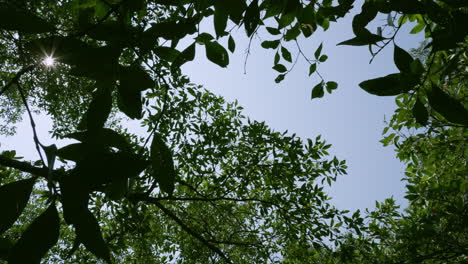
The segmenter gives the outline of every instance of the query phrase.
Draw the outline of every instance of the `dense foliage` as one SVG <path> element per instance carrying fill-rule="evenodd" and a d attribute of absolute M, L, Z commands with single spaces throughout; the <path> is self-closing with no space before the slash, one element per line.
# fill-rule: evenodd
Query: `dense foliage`
<path fill-rule="evenodd" d="M 210 61 L 222 67 L 229 65 L 229 52 L 237 50 L 233 29 L 242 28 L 251 40 L 260 31 L 273 39 L 260 42 L 261 47 L 274 50 L 274 70 L 280 72 L 275 82 L 282 82 L 300 56 L 310 64 L 309 72 L 322 80 L 311 90 L 312 98 L 320 98 L 338 88 L 338 84 L 319 73 L 319 65 L 328 61 L 321 44 L 310 56 L 300 44 L 302 38 L 314 37 L 314 32 L 347 15 L 353 6 L 354 0 L 331 1 L 267 0 L 262 1 L 184 0 L 98 0 L 30 1 L 0 1 L 0 47 L 1 65 L 0 116 L 8 122 L 0 125 L 1 134 L 14 134 L 14 125 L 26 110 L 33 129 L 35 111 L 47 114 L 53 121 L 52 135 L 58 139 L 69 138 L 77 142 L 61 148 L 44 145 L 34 132 L 34 140 L 40 159 L 32 164 L 15 156 L 14 150 L 0 154 L 0 258 L 12 263 L 90 263 L 102 261 L 120 263 L 277 263 L 460 263 L 468 259 L 467 219 L 467 129 L 468 124 L 467 67 L 468 4 L 462 0 L 386 0 L 365 1 L 353 21 L 354 38 L 342 41 L 340 45 L 368 46 L 373 57 L 383 49 L 393 47 L 398 73 L 361 82 L 361 89 L 379 96 L 396 96 L 397 110 L 385 131 L 384 145 L 395 145 L 398 157 L 407 164 L 406 176 L 409 207 L 402 213 L 391 199 L 377 203 L 377 210 L 365 213 L 342 211 L 333 207 L 323 188 L 345 172 L 345 162 L 329 156 L 327 144 L 320 138 L 302 140 L 293 135 L 272 131 L 266 124 L 245 119 L 238 104 L 228 102 L 193 84 L 180 71 L 180 66 L 194 59 L 197 46 L 203 46 Z M 417 22 L 411 33 L 425 32 L 426 45 L 413 55 L 397 46 L 394 39 L 407 21 Z M 139 119 L 148 132 L 143 138 L 126 128 L 124 120 Z M 387 17 L 385 25 L 373 33 L 365 27 L 381 13 Z M 214 32 L 200 32 L 199 24 L 207 20 L 213 21 Z"/>

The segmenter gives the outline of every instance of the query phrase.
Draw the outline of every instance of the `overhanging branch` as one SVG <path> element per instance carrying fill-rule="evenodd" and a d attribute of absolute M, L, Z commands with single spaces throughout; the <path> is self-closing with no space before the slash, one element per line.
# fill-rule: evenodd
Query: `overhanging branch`
<path fill-rule="evenodd" d="M 0 155 L 0 166 L 2 166 L 12 168 L 19 170 L 23 172 L 29 173 L 34 175 L 43 177 L 47 177 L 48 173 L 48 168 L 44 167 L 41 168 L 39 167 L 32 166 L 30 163 L 13 159 L 8 158 L 4 156 Z"/>

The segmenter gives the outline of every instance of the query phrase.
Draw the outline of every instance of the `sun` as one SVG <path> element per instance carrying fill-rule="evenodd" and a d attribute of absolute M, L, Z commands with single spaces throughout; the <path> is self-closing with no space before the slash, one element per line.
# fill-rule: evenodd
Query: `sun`
<path fill-rule="evenodd" d="M 55 63 L 55 58 L 54 58 L 50 56 L 46 56 L 42 61 L 43 64 L 48 67 L 53 67 Z"/>

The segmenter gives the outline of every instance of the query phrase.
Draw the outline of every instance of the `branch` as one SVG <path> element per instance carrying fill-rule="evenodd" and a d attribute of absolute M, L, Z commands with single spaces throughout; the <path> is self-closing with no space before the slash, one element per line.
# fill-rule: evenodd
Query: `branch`
<path fill-rule="evenodd" d="M 30 163 L 13 159 L 8 158 L 2 155 L 0 155 L 0 166 L 2 166 L 12 168 L 19 170 L 23 172 L 29 173 L 34 175 L 43 177 L 47 178 L 48 174 L 48 168 L 42 167 L 43 168 L 32 166 Z"/>
<path fill-rule="evenodd" d="M 25 67 L 18 72 L 17 73 L 1 90 L 0 92 L 0 96 L 6 92 L 11 86 L 14 83 L 18 81 L 21 76 L 29 71 L 33 70 L 35 67 L 35 65 L 32 65 Z"/>
<path fill-rule="evenodd" d="M 159 208 L 168 216 L 174 220 L 182 229 L 192 236 L 197 239 L 206 246 L 210 249 L 218 254 L 221 258 L 225 260 L 226 263 L 232 264 L 229 258 L 217 247 L 209 242 L 199 234 L 193 230 L 188 226 L 178 217 L 174 213 L 164 206 L 159 202 L 158 198 L 155 198 L 140 194 L 132 194 L 129 198 L 129 200 L 147 202 L 157 206 Z"/>

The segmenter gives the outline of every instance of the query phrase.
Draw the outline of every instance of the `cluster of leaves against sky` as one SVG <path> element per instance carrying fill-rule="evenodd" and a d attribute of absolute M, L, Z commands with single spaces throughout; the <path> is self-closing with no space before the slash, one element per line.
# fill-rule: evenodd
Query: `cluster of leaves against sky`
<path fill-rule="evenodd" d="M 19 119 L 9 109 L 25 109 L 29 115 L 40 160 L 32 165 L 15 157 L 14 150 L 0 155 L 1 174 L 0 201 L 0 257 L 11 263 L 39 263 L 45 258 L 52 263 L 91 261 L 96 257 L 107 262 L 164 263 L 174 258 L 189 263 L 223 262 L 230 263 L 300 262 L 309 263 L 331 260 L 367 262 L 370 258 L 392 263 L 416 251 L 416 262 L 427 259 L 466 260 L 466 236 L 463 217 L 466 213 L 466 161 L 449 160 L 448 153 L 466 155 L 462 147 L 449 151 L 441 147 L 428 151 L 435 141 L 442 145 L 448 138 L 460 146 L 465 146 L 468 120 L 466 80 L 468 4 L 461 0 L 425 1 L 410 0 L 364 1 L 360 13 L 353 17 L 354 37 L 338 45 L 368 46 L 373 57 L 386 47 L 393 45 L 395 64 L 400 72 L 360 83 L 361 88 L 376 96 L 397 96 L 398 110 L 388 126 L 397 132 L 386 136 L 382 143 L 397 145 L 400 159 L 408 163 L 408 199 L 421 207 L 409 206 L 408 216 L 399 213 L 391 199 L 377 205 L 378 210 L 370 213 L 367 225 L 358 212 L 350 215 L 331 206 L 322 186 L 345 172 L 346 162 L 327 158 L 329 146 L 320 137 L 304 142 L 293 135 L 271 131 L 264 123 L 252 122 L 240 114 L 240 107 L 193 85 L 180 71 L 181 65 L 194 59 L 197 46 L 204 46 L 208 60 L 222 67 L 229 65 L 229 52 L 234 53 L 237 45 L 231 31 L 242 27 L 251 40 L 259 30 L 264 30 L 274 39 L 263 41 L 260 45 L 275 52 L 273 69 L 279 73 L 274 81 L 281 82 L 294 67 L 293 53 L 309 62 L 309 75 L 316 74 L 321 80 L 311 91 L 311 98 L 320 98 L 338 88 L 337 82 L 324 80 L 317 67 L 328 60 L 320 45 L 309 59 L 300 45 L 301 38 L 313 37 L 319 26 L 327 30 L 331 23 L 348 14 L 355 1 L 243 0 L 147 1 L 111 0 L 28 1 L 0 2 L 0 52 L 2 60 L 2 115 L 11 121 Z M 426 58 L 413 56 L 393 42 L 399 30 L 408 21 L 417 22 L 411 33 L 425 32 L 428 43 L 421 50 L 430 52 Z M 47 113 L 54 121 L 53 136 L 79 141 L 62 148 L 43 145 L 35 133 L 34 109 Z M 457 224 L 431 248 L 420 251 L 396 242 L 420 239 L 429 243 L 448 228 L 446 221 Z M 121 125 L 122 115 L 140 121 L 149 131 L 145 139 L 127 132 Z M 427 129 L 425 135 L 400 141 L 397 135 L 404 128 Z M 387 25 L 373 33 L 365 27 L 380 13 L 387 16 Z M 440 224 L 431 232 L 418 232 L 411 219 L 430 225 L 432 220 Z M 200 22 L 213 18 L 214 34 L 199 31 Z M 451 207 L 434 199 L 434 189 L 455 201 Z M 454 162 L 449 173 L 430 166 L 436 162 Z M 297 49 L 291 52 L 285 43 L 297 43 Z M 435 207 L 439 216 L 426 219 Z M 440 216 L 443 208 L 454 214 Z M 219 42 L 227 38 L 227 49 Z M 179 48 L 181 39 L 189 45 Z M 433 203 L 429 208 L 424 199 Z"/>

